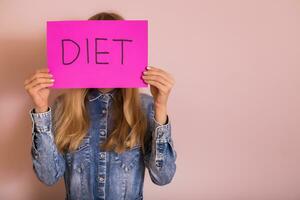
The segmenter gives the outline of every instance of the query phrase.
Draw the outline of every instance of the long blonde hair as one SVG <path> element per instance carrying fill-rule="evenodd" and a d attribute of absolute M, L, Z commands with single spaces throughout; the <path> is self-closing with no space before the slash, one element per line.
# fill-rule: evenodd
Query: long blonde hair
<path fill-rule="evenodd" d="M 145 150 L 144 143 L 147 127 L 147 121 L 146 114 L 142 107 L 139 89 L 137 88 L 117 88 L 118 92 L 114 96 L 112 104 L 113 130 L 105 142 L 100 146 L 105 150 L 113 150 L 116 152 L 120 153 L 137 145 L 141 145 L 143 153 Z M 90 124 L 90 120 L 87 107 L 88 99 L 87 99 L 89 88 L 81 88 L 77 89 L 69 89 L 56 99 L 53 121 L 55 136 L 55 142 L 59 151 L 63 153 L 76 150 L 80 144 L 82 140 L 87 134 Z M 102 12 L 104 13 L 99 13 L 89 18 L 89 20 L 120 20 L 124 19 L 119 15 L 114 13 Z"/>

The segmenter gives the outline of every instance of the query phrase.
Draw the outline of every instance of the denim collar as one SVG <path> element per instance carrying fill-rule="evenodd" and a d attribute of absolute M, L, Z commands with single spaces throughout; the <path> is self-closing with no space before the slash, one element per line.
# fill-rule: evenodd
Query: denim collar
<path fill-rule="evenodd" d="M 93 101 L 99 98 L 100 96 L 100 98 L 109 99 L 114 97 L 120 89 L 121 88 L 115 88 L 112 90 L 108 92 L 104 93 L 103 93 L 97 88 L 89 88 L 87 97 L 89 101 Z"/>

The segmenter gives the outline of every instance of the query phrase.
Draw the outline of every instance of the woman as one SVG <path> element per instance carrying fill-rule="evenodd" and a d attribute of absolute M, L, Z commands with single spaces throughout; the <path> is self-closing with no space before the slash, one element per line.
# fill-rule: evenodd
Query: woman
<path fill-rule="evenodd" d="M 48 185 L 54 185 L 63 175 L 66 189 L 66 199 L 86 199 L 90 200 L 95 199 L 117 200 L 122 199 L 143 199 L 143 190 L 145 167 L 149 172 L 151 180 L 158 185 L 164 185 L 170 183 L 176 171 L 176 153 L 171 136 L 171 126 L 169 117 L 167 113 L 167 101 L 174 82 L 173 76 L 158 67 L 147 67 L 142 76 L 143 80 L 150 85 L 151 95 L 140 93 L 137 88 L 96 88 L 70 89 L 57 97 L 51 107 L 47 104 L 50 91 L 49 87 L 55 82 L 47 69 L 40 69 L 31 77 L 26 80 L 24 84 L 26 90 L 33 100 L 34 106 L 30 111 L 32 122 L 32 136 L 33 140 L 31 151 L 34 171 L 40 181 Z M 119 14 L 103 12 L 91 17 L 90 20 L 124 20 Z"/>

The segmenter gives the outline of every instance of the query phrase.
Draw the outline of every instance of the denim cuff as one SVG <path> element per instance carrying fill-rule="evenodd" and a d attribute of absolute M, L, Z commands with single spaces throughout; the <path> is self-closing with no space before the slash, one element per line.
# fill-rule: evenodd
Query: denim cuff
<path fill-rule="evenodd" d="M 33 107 L 29 112 L 30 113 L 31 119 L 33 123 L 33 132 L 41 133 L 43 132 L 47 132 L 51 131 L 51 109 L 52 108 L 48 107 L 48 111 L 39 113 L 35 113 L 35 111 Z"/>
<path fill-rule="evenodd" d="M 167 122 L 165 124 L 161 124 L 156 120 L 154 116 L 152 118 L 154 122 L 154 136 L 155 140 L 161 143 L 168 142 L 170 140 L 171 136 L 171 124 L 168 114 L 167 116 Z"/>

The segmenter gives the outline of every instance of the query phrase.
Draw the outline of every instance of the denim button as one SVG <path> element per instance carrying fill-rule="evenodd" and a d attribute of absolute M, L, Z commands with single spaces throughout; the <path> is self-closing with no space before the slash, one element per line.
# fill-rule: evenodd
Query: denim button
<path fill-rule="evenodd" d="M 100 134 L 101 136 L 105 136 L 106 135 L 106 131 L 104 130 L 100 130 Z"/>
<path fill-rule="evenodd" d="M 103 109 L 102 112 L 104 115 L 106 113 L 106 109 Z"/>
<path fill-rule="evenodd" d="M 99 181 L 103 183 L 105 179 L 104 177 L 99 177 Z"/>
<path fill-rule="evenodd" d="M 155 162 L 157 167 L 162 167 L 162 160 L 156 160 L 156 162 Z"/>
<path fill-rule="evenodd" d="M 100 158 L 103 159 L 105 158 L 105 153 L 104 152 L 100 152 Z"/>

